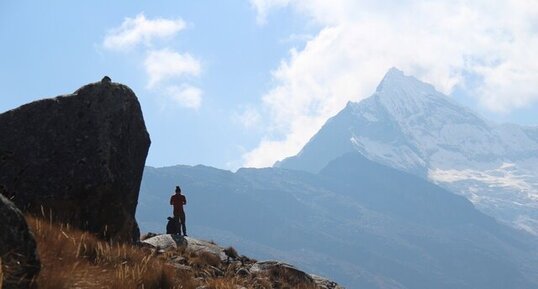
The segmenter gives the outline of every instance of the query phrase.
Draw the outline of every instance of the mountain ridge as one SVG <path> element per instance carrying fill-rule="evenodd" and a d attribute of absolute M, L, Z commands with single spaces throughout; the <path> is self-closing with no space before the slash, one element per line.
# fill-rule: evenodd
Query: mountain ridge
<path fill-rule="evenodd" d="M 352 151 L 359 152 L 369 159 L 422 177 L 443 186 L 451 191 L 465 196 L 483 211 L 513 226 L 538 234 L 538 174 L 538 128 L 531 126 L 527 127 L 510 124 L 494 124 L 484 119 L 437 91 L 432 86 L 393 68 L 385 76 L 372 96 L 357 103 L 350 102 L 336 115 L 329 119 L 296 156 L 289 157 L 275 164 L 275 167 L 318 172 L 333 159 Z"/>
<path fill-rule="evenodd" d="M 531 267 L 536 254 L 536 241 L 521 233 L 497 223 L 491 218 L 477 211 L 470 202 L 420 178 L 368 160 L 355 152 L 353 157 L 343 156 L 344 163 L 333 163 L 333 174 L 328 169 L 320 174 L 277 168 L 241 169 L 234 173 L 205 166 L 179 166 L 160 169 L 156 168 L 145 170 L 137 216 L 143 230 L 159 230 L 167 211 L 162 209 L 168 196 L 167 191 L 175 185 L 180 184 L 188 199 L 187 222 L 190 232 L 205 239 L 214 239 L 221 243 L 232 243 L 248 255 L 266 259 L 280 259 L 320 275 L 326 276 L 349 288 L 430 288 L 434 283 L 439 288 L 504 288 L 502 280 L 518 283 L 514 288 L 534 288 L 532 269 L 515 269 Z M 346 178 L 340 171 L 354 173 Z M 465 270 L 474 272 L 477 276 L 468 276 Z M 490 272 L 499 272 L 500 280 Z M 386 181 L 389 176 L 393 184 Z"/>

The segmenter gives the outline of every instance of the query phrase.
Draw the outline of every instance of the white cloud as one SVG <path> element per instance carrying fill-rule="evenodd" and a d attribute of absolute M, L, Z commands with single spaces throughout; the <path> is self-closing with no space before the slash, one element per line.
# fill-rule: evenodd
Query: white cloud
<path fill-rule="evenodd" d="M 245 166 L 269 166 L 275 161 L 297 153 L 300 149 L 328 118 L 337 113 L 349 100 L 358 101 L 371 95 L 389 67 L 395 66 L 433 85 L 442 92 L 450 93 L 457 84 L 465 87 L 467 74 L 479 80 L 477 85 L 472 87 L 482 106 L 493 111 L 506 112 L 522 107 L 538 100 L 538 58 L 533 56 L 538 49 L 538 2 L 530 0 L 480 1 L 420 1 L 416 0 L 392 1 L 338 0 L 331 1 L 316 0 L 250 0 L 262 21 L 271 9 L 287 5 L 299 13 L 306 15 L 323 28 L 302 50 L 291 50 L 289 58 L 283 60 L 273 74 L 276 85 L 263 96 L 263 105 L 270 111 L 272 125 L 258 147 L 244 155 Z"/>
<path fill-rule="evenodd" d="M 232 117 L 234 121 L 240 124 L 246 129 L 253 129 L 257 128 L 260 124 L 262 119 L 262 117 L 258 110 L 251 106 L 247 106 L 241 113 L 235 113 Z"/>
<path fill-rule="evenodd" d="M 294 152 L 294 147 L 292 142 L 288 141 L 276 141 L 267 139 L 263 139 L 256 149 L 246 153 L 243 156 L 244 161 L 242 167 L 253 167 L 257 168 L 264 167 L 269 167 L 273 165 L 276 162 L 274 161 L 279 159 L 283 153 L 287 153 Z"/>
<path fill-rule="evenodd" d="M 171 38 L 186 27 L 185 22 L 181 19 L 167 19 L 161 18 L 151 19 L 147 19 L 142 12 L 134 18 L 126 18 L 120 26 L 109 31 L 105 37 L 102 46 L 107 49 L 123 52 L 127 50 L 141 45 L 145 56 L 143 60 L 143 66 L 148 78 L 146 88 L 149 90 L 160 92 L 165 96 L 165 103 L 167 104 L 171 101 L 180 106 L 197 110 L 201 106 L 203 91 L 197 87 L 184 83 L 178 86 L 170 82 L 173 80 L 185 80 L 186 77 L 198 77 L 201 72 L 201 65 L 199 60 L 187 53 L 181 53 L 169 48 L 156 48 L 157 44 L 154 43 L 156 39 Z M 142 59 L 136 59 L 136 61 L 142 61 Z"/>
<path fill-rule="evenodd" d="M 250 0 L 251 4 L 257 12 L 257 20 L 258 24 L 265 24 L 267 15 L 268 14 L 270 10 L 280 7 L 284 7 L 288 5 L 290 1 L 291 0 Z"/>
<path fill-rule="evenodd" d="M 180 86 L 171 85 L 166 88 L 167 94 L 173 101 L 181 106 L 186 108 L 197 109 L 201 106 L 202 102 L 202 94 L 203 94 L 202 90 L 189 84 L 184 84 Z"/>
<path fill-rule="evenodd" d="M 176 19 L 174 20 L 159 18 L 151 20 L 146 18 L 142 12 L 134 18 L 125 18 L 122 24 L 118 27 L 110 30 L 105 37 L 103 44 L 104 48 L 112 50 L 124 50 L 132 48 L 141 43 L 149 46 L 155 38 L 165 38 L 173 36 L 186 27 L 185 22 L 181 19 Z"/>
<path fill-rule="evenodd" d="M 148 53 L 144 63 L 145 69 L 149 78 L 147 86 L 150 89 L 162 81 L 183 76 L 198 76 L 201 71 L 201 66 L 199 61 L 188 53 L 183 54 L 167 49 L 163 49 L 159 50 L 153 50 Z"/>
<path fill-rule="evenodd" d="M 303 146 L 306 138 L 307 141 L 315 131 L 312 130 L 312 127 L 316 127 L 316 122 L 320 123 L 320 119 L 315 119 L 306 117 L 302 119 L 294 121 L 292 130 L 296 133 L 287 134 L 284 139 L 272 139 L 269 137 L 264 138 L 260 143 L 256 149 L 246 152 L 243 156 L 243 167 L 265 167 L 272 166 L 276 161 L 281 159 L 284 156 L 292 155 L 297 153 L 297 149 Z M 299 129 L 302 125 L 304 129 Z"/>

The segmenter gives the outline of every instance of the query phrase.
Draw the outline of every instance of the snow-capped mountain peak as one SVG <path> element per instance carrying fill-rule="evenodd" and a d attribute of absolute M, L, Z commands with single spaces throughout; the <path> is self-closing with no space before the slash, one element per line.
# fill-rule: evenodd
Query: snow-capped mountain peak
<path fill-rule="evenodd" d="M 376 89 L 376 92 L 380 93 L 384 92 L 389 93 L 395 90 L 403 91 L 409 90 L 420 91 L 429 90 L 434 91 L 435 89 L 429 84 L 421 82 L 412 76 L 408 76 L 404 74 L 404 72 L 394 67 L 392 67 L 385 75 Z"/>
<path fill-rule="evenodd" d="M 485 211 L 505 221 L 513 223 L 517 220 L 529 220 L 529 213 L 523 214 L 521 208 L 534 208 L 530 222 L 535 222 L 535 229 L 538 233 L 538 201 L 536 197 L 538 193 L 538 141 L 533 134 L 534 130 L 514 125 L 494 125 L 489 123 L 448 97 L 439 92 L 431 85 L 420 81 L 414 77 L 405 75 L 402 71 L 393 68 L 388 71 L 372 96 L 358 103 L 350 103 L 339 113 L 328 121 L 301 151 L 298 155 L 284 160 L 277 165 L 281 167 L 317 172 L 333 159 L 351 151 L 358 151 L 369 159 L 392 167 L 419 175 L 439 183 L 456 192 L 467 196 Z M 517 175 L 512 176 L 520 182 L 525 182 L 526 192 L 515 192 L 516 187 L 502 185 L 505 181 L 495 179 L 506 177 L 499 175 L 498 169 L 505 163 L 515 164 Z M 445 172 L 458 174 L 457 178 L 448 177 Z M 477 176 L 481 177 L 464 179 L 460 176 Z M 462 173 L 472 170 L 472 174 Z"/>
<path fill-rule="evenodd" d="M 423 114 L 440 108 L 441 107 L 458 112 L 462 110 L 453 100 L 439 92 L 431 85 L 421 81 L 412 76 L 408 76 L 396 68 L 391 68 L 386 74 L 378 86 L 375 93 L 371 98 L 375 98 L 393 116 L 397 118 L 402 118 L 411 116 L 418 113 Z"/>

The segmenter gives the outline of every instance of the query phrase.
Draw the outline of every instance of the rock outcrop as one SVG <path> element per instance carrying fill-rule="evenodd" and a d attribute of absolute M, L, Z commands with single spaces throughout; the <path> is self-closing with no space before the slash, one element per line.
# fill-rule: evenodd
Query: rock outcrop
<path fill-rule="evenodd" d="M 70 224 L 78 228 L 95 233 L 108 240 L 123 241 L 133 241 L 139 238 L 138 226 L 134 217 L 143 169 L 150 143 L 139 102 L 131 89 L 124 85 L 110 82 L 110 78 L 105 77 L 102 81 L 84 86 L 72 94 L 33 102 L 7 112 L 0 114 L 0 185 L 5 185 L 10 193 L 8 197 L 24 212 L 49 215 L 58 221 Z"/>
<path fill-rule="evenodd" d="M 277 261 L 257 261 L 244 256 L 238 256 L 230 260 L 227 250 L 233 250 L 237 254 L 233 248 L 223 248 L 213 243 L 193 238 L 176 235 L 163 234 L 154 236 L 142 241 L 143 245 L 151 248 L 156 253 L 167 253 L 170 259 L 169 263 L 177 269 L 189 271 L 197 271 L 199 279 L 204 280 L 226 276 L 230 272 L 236 278 L 241 279 L 243 284 L 248 284 L 254 288 L 306 288 L 329 289 L 344 289 L 340 285 L 325 278 L 304 272 L 291 265 Z M 183 252 L 181 256 L 173 253 Z M 202 286 L 198 288 L 213 288 Z"/>
<path fill-rule="evenodd" d="M 40 267 L 40 263 L 37 255 L 36 244 L 33 236 L 29 229 L 22 213 L 6 198 L 0 193 L 0 258 L 2 277 L 0 281 L 0 288 L 7 289 L 18 289 L 29 288 L 33 277 L 38 274 Z"/>
<path fill-rule="evenodd" d="M 165 250 L 176 249 L 179 247 L 187 247 L 187 241 L 184 236 L 177 235 L 165 234 L 163 235 L 156 235 L 152 237 L 142 240 L 142 245 L 147 245 L 151 247 L 156 248 L 160 250 Z"/>

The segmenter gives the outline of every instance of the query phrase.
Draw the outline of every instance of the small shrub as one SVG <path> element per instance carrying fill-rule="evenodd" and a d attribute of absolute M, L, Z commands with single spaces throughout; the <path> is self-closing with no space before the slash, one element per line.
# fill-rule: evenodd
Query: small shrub
<path fill-rule="evenodd" d="M 240 257 L 239 256 L 237 252 L 234 248 L 230 246 L 225 249 L 224 248 L 224 252 L 228 258 L 228 262 L 230 258 L 231 259 L 235 260 Z"/>

